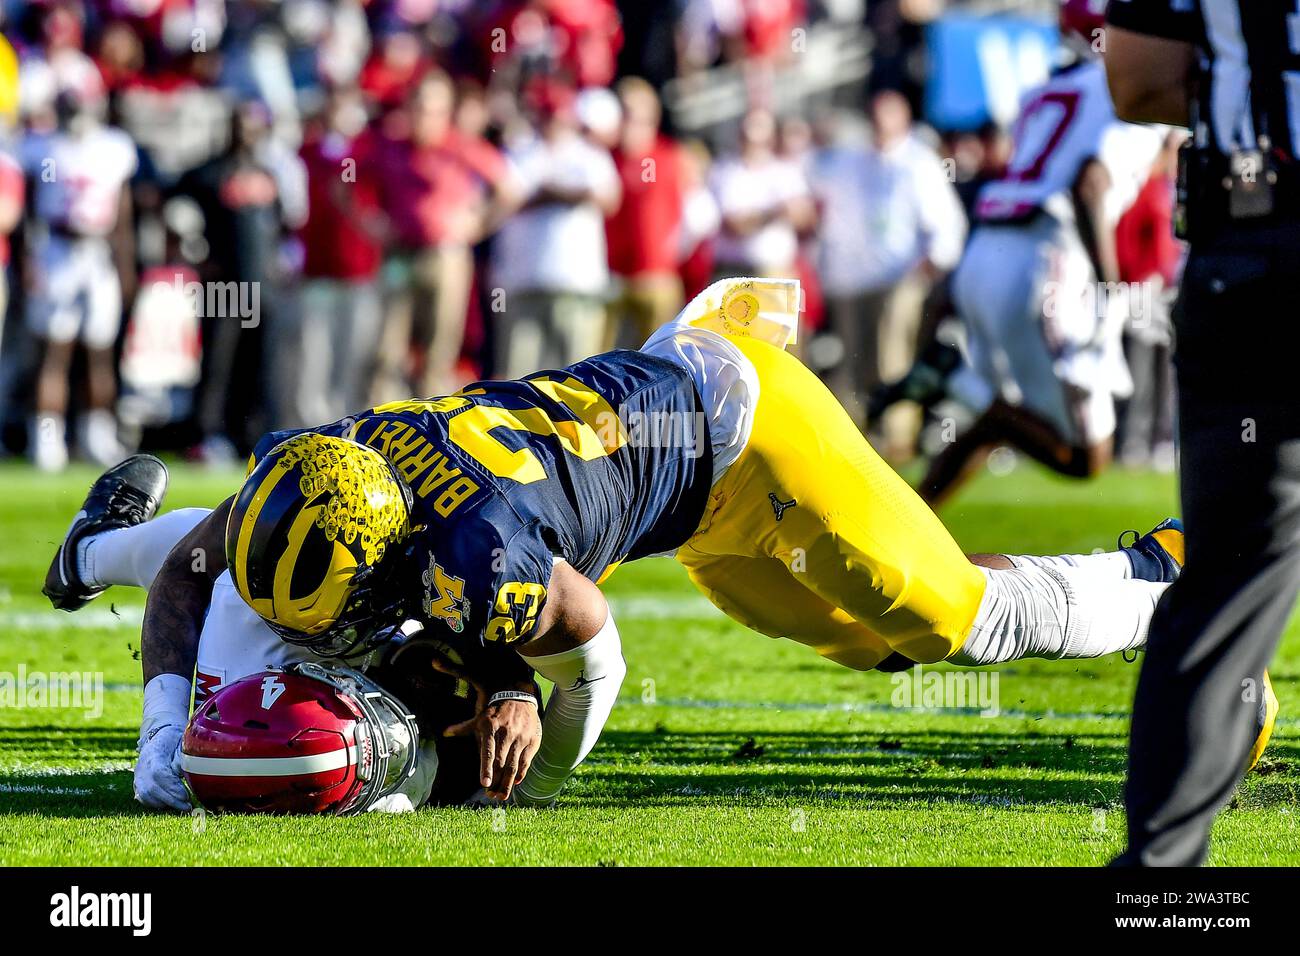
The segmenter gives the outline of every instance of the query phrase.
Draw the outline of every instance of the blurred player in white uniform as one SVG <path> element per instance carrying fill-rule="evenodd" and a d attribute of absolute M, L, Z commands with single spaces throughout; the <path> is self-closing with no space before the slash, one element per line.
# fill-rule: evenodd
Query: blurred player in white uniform
<path fill-rule="evenodd" d="M 127 134 L 102 122 L 105 101 L 102 90 L 81 87 L 62 91 L 56 101 L 57 124 L 52 131 L 32 133 L 21 144 L 20 161 L 30 185 L 34 223 L 27 321 L 42 350 L 31 435 L 31 456 L 39 468 L 55 471 L 67 464 L 66 420 L 73 355 L 78 342 L 85 346 L 87 361 L 87 410 L 80 424 L 80 451 L 97 463 L 110 466 L 123 456 L 112 408 L 115 397 L 114 348 L 123 309 L 123 283 L 133 277 L 129 181 L 137 167 L 136 149 Z"/>
<path fill-rule="evenodd" d="M 974 425 L 934 459 L 919 491 L 930 504 L 939 503 L 980 466 L 994 446 L 1007 443 L 1066 475 L 1090 477 L 1110 463 L 1116 419 L 1113 399 L 1132 390 L 1120 343 L 1127 303 L 1119 287 L 1113 228 L 1151 171 L 1162 141 L 1162 130 L 1117 121 L 1098 52 L 1103 46 L 1105 0 L 1065 0 L 1061 9 L 1062 32 L 1073 60 L 1025 98 L 1013 132 L 1014 152 L 1006 175 L 982 189 L 976 207 L 977 226 L 953 280 L 953 298 L 967 330 L 967 364 L 948 381 L 949 392 L 978 413 Z"/>

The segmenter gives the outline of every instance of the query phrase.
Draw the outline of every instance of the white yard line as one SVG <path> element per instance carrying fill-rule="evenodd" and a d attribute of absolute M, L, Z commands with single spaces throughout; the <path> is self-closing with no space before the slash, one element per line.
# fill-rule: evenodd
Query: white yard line
<path fill-rule="evenodd" d="M 10 764 L 0 764 L 0 774 L 5 774 L 30 778 L 83 776 L 133 770 L 134 761 L 110 761 L 102 764 L 76 767 L 54 766 L 34 767 L 30 765 Z"/>
<path fill-rule="evenodd" d="M 672 620 L 698 618 L 703 619 L 721 619 L 726 616 L 702 596 L 695 595 L 667 597 L 651 593 L 614 595 L 607 598 L 616 620 Z"/>
<path fill-rule="evenodd" d="M 94 791 L 82 788 L 52 787 L 40 785 L 20 785 L 0 784 L 0 794 L 31 794 L 73 796 L 90 796 Z"/>
<path fill-rule="evenodd" d="M 908 712 L 987 719 L 978 708 L 898 708 L 886 703 L 870 702 L 843 702 L 839 703 L 750 701 L 698 698 L 660 698 L 657 706 L 693 709 L 735 710 L 765 710 L 831 713 L 895 714 Z M 143 614 L 143 606 L 118 607 L 116 615 L 103 604 L 74 614 L 58 612 L 0 610 L 0 627 L 6 630 L 51 631 L 71 628 L 105 630 L 130 629 L 138 632 Z M 609 602 L 617 619 L 626 621 L 647 620 L 680 620 L 720 618 L 724 615 L 700 595 L 663 596 L 650 591 L 610 596 Z M 1130 718 L 1128 710 L 1105 712 L 1001 709 L 997 716 L 1010 719 L 1121 720 Z M 136 683 L 107 683 L 103 690 L 112 693 L 141 693 Z M 1300 717 L 1283 716 L 1277 720 L 1282 725 L 1300 724 Z M 643 706 L 638 696 L 619 700 L 624 706 Z"/>
<path fill-rule="evenodd" d="M 987 720 L 1003 718 L 1023 720 L 1126 720 L 1132 715 L 1127 711 L 1089 712 L 1044 710 L 1040 711 L 1002 708 L 993 716 L 985 716 L 979 707 L 919 708 L 903 708 L 880 702 L 799 702 L 753 701 L 701 698 L 658 698 L 653 705 L 644 704 L 638 695 L 619 698 L 618 703 L 629 708 L 656 707 L 715 710 L 764 711 L 782 711 L 822 713 L 905 714 L 975 718 Z M 1279 725 L 1300 724 L 1300 717 L 1280 717 L 1276 719 Z"/>
<path fill-rule="evenodd" d="M 117 607 L 117 614 L 105 606 L 89 608 L 73 614 L 51 610 L 47 611 L 26 611 L 0 610 L 0 627 L 8 631 L 42 632 L 76 630 L 105 630 L 130 629 L 139 632 L 143 617 L 143 606 Z"/>
<path fill-rule="evenodd" d="M 0 627 L 7 631 L 44 632 L 65 630 L 140 630 L 144 608 L 138 605 L 116 606 L 116 613 L 106 603 L 98 603 L 94 606 L 72 614 L 51 610 L 0 610 Z M 647 592 L 612 596 L 608 599 L 616 617 L 621 620 L 671 620 L 721 618 L 723 614 L 701 596 L 665 596 Z"/>

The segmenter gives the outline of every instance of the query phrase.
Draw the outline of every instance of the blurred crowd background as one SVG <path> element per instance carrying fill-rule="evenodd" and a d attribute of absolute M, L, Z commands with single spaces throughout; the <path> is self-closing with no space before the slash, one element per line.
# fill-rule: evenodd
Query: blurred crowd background
<path fill-rule="evenodd" d="M 891 458 L 904 459 L 917 447 L 916 422 L 885 428 L 864 419 L 870 390 L 908 371 L 923 327 L 945 320 L 944 279 L 960 259 L 977 190 L 1005 170 L 1019 95 L 1046 76 L 1057 51 L 1055 0 L 237 0 L 7 0 L 2 9 L 5 136 L 0 161 L 0 252 L 6 265 L 5 319 L 0 347 L 0 421 L 5 449 L 55 471 L 76 455 L 106 464 L 133 447 L 176 450 L 209 463 L 236 460 L 265 429 L 320 423 L 382 401 L 450 392 L 479 377 L 513 377 L 617 346 L 635 346 L 713 279 L 729 275 L 799 276 L 806 294 L 801 356 L 824 377 Z M 1165 331 L 1149 322 L 1132 339 L 1133 353 L 1157 371 L 1120 449 L 1130 464 L 1173 464 Z M 1127 261 L 1171 284 L 1178 251 L 1167 238 L 1168 174 L 1155 169 L 1151 213 L 1128 225 Z"/>

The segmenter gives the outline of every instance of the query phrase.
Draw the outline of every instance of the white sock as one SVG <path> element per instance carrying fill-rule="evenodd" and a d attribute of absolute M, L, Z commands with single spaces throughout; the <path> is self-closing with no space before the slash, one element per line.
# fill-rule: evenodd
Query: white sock
<path fill-rule="evenodd" d="M 117 421 L 113 413 L 103 409 L 95 409 L 87 412 L 82 416 L 80 423 L 80 438 L 81 450 L 93 461 L 105 467 L 111 467 L 126 457 L 126 450 L 119 440 L 117 432 Z"/>
<path fill-rule="evenodd" d="M 67 466 L 68 454 L 66 442 L 66 422 L 63 415 L 41 412 L 31 419 L 29 432 L 30 438 L 30 446 L 29 453 L 37 467 L 44 471 L 57 471 Z"/>
<path fill-rule="evenodd" d="M 94 587 L 121 585 L 148 588 L 172 548 L 202 520 L 211 513 L 211 509 L 197 508 L 185 508 L 174 510 L 136 526 L 110 530 L 86 539 L 79 544 L 77 556 L 78 573 L 84 582 Z"/>
<path fill-rule="evenodd" d="M 974 624 L 963 646 L 947 659 L 956 665 L 979 666 L 1029 658 L 1091 658 L 1144 647 L 1153 611 L 1167 584 L 1133 580 L 1118 580 L 1081 568 L 1028 566 L 1009 569 L 980 568 L 989 582 Z"/>
<path fill-rule="evenodd" d="M 99 442 L 116 442 L 117 434 L 117 421 L 112 412 L 104 409 L 92 409 L 82 414 L 81 426 L 85 437 L 89 440 Z"/>
<path fill-rule="evenodd" d="M 1133 568 L 1131 560 L 1125 551 L 1113 551 L 1087 554 L 1045 556 L 1027 555 L 1005 555 L 1018 568 L 1030 567 L 1077 568 L 1090 570 L 1104 574 L 1113 579 L 1129 580 L 1133 575 Z"/>

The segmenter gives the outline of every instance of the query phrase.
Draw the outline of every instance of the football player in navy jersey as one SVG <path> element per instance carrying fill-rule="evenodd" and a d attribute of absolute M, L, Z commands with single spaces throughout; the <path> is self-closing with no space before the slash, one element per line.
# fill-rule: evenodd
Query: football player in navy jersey
<path fill-rule="evenodd" d="M 1174 518 L 1115 552 L 1065 556 L 964 555 L 932 511 L 877 455 L 825 387 L 786 350 L 799 312 L 796 281 L 732 278 L 708 288 L 639 351 L 614 351 L 518 381 L 478 383 L 452 396 L 392 403 L 320 428 L 271 434 L 257 445 L 242 489 L 212 512 L 152 519 L 164 481 L 147 475 L 96 485 L 55 558 L 45 589 L 57 606 L 74 609 L 113 583 L 151 581 L 141 645 L 146 686 L 136 796 L 150 807 L 185 805 L 174 761 L 194 679 L 196 697 L 262 667 L 312 659 L 364 660 L 404 622 L 455 648 L 483 694 L 480 712 L 450 733 L 474 731 L 480 743 L 480 782 L 489 795 L 531 805 L 548 805 L 597 740 L 626 672 L 616 627 L 598 586 L 621 562 L 671 552 L 711 602 L 760 634 L 797 640 L 845 667 L 890 670 L 940 661 L 975 667 L 1028 657 L 1082 658 L 1142 647 L 1155 602 L 1180 569 L 1183 537 Z M 532 672 L 556 685 L 542 720 Z M 1271 728 L 1271 715 L 1261 714 L 1260 750 Z"/>
<path fill-rule="evenodd" d="M 155 734 L 164 733 L 160 761 L 186 719 L 191 672 L 199 698 L 254 670 L 314 658 L 361 662 L 403 622 L 418 622 L 425 637 L 450 642 L 462 652 L 463 672 L 490 689 L 482 717 L 449 732 L 478 731 L 482 743 L 483 785 L 504 798 L 523 778 L 541 738 L 534 666 L 575 696 L 603 680 L 599 722 L 534 767 L 530 795 L 546 803 L 592 746 L 621 684 L 624 667 L 613 622 L 594 584 L 624 560 L 676 550 L 695 531 L 709 494 L 713 459 L 702 409 L 688 371 L 671 360 L 623 350 L 520 381 L 480 383 L 450 397 L 392 403 L 316 429 L 270 433 L 255 447 L 241 491 L 208 514 L 172 513 L 150 523 L 155 541 L 172 534 L 169 556 L 154 573 L 131 572 L 129 583 L 151 585 L 142 641 L 146 695 L 141 764 L 146 766 Z M 103 525 L 71 531 L 61 555 L 81 554 L 82 567 L 65 572 L 79 583 L 59 606 L 72 607 L 93 596 L 85 580 L 112 582 Z M 581 654 L 548 654 L 539 636 L 557 628 L 595 638 Z M 138 780 L 141 799 L 179 808 L 185 797 L 178 783 L 160 795 Z M 558 600 L 547 620 L 547 599 L 587 590 L 588 601 Z M 62 589 L 58 558 L 46 586 L 52 598 Z M 538 652 L 524 661 L 514 650 L 526 644 Z"/>

